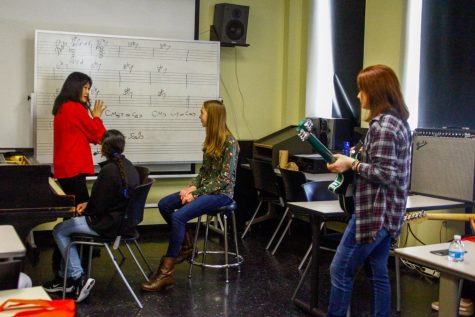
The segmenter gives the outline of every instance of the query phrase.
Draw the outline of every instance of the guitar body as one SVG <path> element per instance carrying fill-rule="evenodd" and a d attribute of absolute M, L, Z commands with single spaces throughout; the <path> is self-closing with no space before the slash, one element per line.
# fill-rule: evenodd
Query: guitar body
<path fill-rule="evenodd" d="M 329 185 L 328 189 L 337 195 L 342 210 L 351 215 L 354 211 L 354 203 L 351 185 L 353 181 L 353 171 L 349 170 L 345 172 L 337 174 L 336 179 Z M 327 163 L 333 163 L 335 159 L 332 152 L 320 142 L 312 132 L 311 133 L 313 125 L 310 119 L 300 122 L 297 128 L 298 134 L 302 141 L 308 141 Z"/>
<path fill-rule="evenodd" d="M 354 213 L 354 202 L 352 190 L 353 174 L 351 170 L 346 171 L 346 172 L 338 174 L 336 179 L 329 185 L 328 189 L 332 192 L 339 196 L 338 197 L 340 206 L 344 211 L 350 215 Z"/>

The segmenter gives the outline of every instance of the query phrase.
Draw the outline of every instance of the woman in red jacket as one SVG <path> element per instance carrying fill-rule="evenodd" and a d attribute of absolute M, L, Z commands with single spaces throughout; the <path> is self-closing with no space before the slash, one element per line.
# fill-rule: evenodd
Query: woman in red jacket
<path fill-rule="evenodd" d="M 78 72 L 73 72 L 66 79 L 59 94 L 55 100 L 52 112 L 54 116 L 54 145 L 53 160 L 54 174 L 65 193 L 75 196 L 76 210 L 79 214 L 85 210 L 89 199 L 89 195 L 86 183 L 86 175 L 94 173 L 94 166 L 90 147 L 90 143 L 99 144 L 106 130 L 100 117 L 105 109 L 104 102 L 96 100 L 92 109 L 90 103 L 89 94 L 92 84 L 92 80 L 88 75 Z M 62 258 L 59 250 L 55 248 L 52 258 L 52 264 L 53 272 L 58 272 Z"/>
<path fill-rule="evenodd" d="M 100 117 L 105 109 L 103 102 L 99 100 L 95 101 L 93 109 L 91 111 L 89 96 L 92 80 L 88 75 L 78 72 L 73 72 L 67 78 L 59 94 L 55 100 L 52 112 L 54 116 L 54 153 L 53 157 L 54 169 L 54 174 L 66 194 L 74 194 L 78 213 L 85 209 L 89 196 L 86 184 L 86 175 L 94 173 L 93 160 L 89 143 L 98 144 L 106 130 Z"/>

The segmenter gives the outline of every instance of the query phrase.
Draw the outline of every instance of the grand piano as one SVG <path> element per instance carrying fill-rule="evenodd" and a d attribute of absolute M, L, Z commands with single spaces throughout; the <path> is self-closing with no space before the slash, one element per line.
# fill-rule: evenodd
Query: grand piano
<path fill-rule="evenodd" d="M 75 208 L 75 203 L 74 196 L 70 195 L 65 195 L 59 185 L 52 179 L 51 166 L 49 165 L 36 163 L 35 160 L 22 155 L 16 155 L 0 154 L 0 224 L 12 224 L 24 242 L 28 234 L 33 228 L 39 224 L 54 221 L 59 218 L 68 217 L 73 215 Z"/>

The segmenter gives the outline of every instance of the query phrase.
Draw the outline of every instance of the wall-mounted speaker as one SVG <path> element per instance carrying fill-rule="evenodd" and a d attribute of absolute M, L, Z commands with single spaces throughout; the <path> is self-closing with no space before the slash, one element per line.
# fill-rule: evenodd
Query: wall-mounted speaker
<path fill-rule="evenodd" d="M 449 137 L 445 137 L 418 135 L 417 130 L 413 140 L 412 157 L 411 182 L 410 188 L 411 192 L 430 195 L 449 199 L 453 199 L 471 202 L 475 200 L 475 138 Z"/>
<path fill-rule="evenodd" d="M 249 6 L 236 5 L 234 4 L 221 3 L 215 5 L 214 17 L 214 21 L 210 31 L 210 40 L 216 41 L 220 41 L 223 46 L 248 46 L 246 43 L 246 39 L 249 10 Z"/>

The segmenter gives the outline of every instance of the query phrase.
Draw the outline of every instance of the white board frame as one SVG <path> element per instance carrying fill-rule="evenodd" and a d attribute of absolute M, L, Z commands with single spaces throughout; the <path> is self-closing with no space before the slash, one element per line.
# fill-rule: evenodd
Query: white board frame
<path fill-rule="evenodd" d="M 198 118 L 202 102 L 207 99 L 213 99 L 219 97 L 219 71 L 220 49 L 219 42 L 183 40 L 87 33 L 35 30 L 34 100 L 32 116 L 33 123 L 35 158 L 42 163 L 52 163 L 52 119 L 51 110 L 54 99 L 68 74 L 73 71 L 80 71 L 90 74 L 93 81 L 92 99 L 103 99 L 108 108 L 103 117 L 106 128 L 116 128 L 124 132 L 127 138 L 126 155 L 135 163 L 193 163 L 200 162 L 202 158 L 201 144 L 204 138 L 204 131 Z M 124 105 L 135 102 L 145 109 L 142 102 L 146 96 L 149 105 L 161 114 L 160 120 L 156 117 L 152 118 L 150 109 L 138 114 L 134 106 L 124 109 Z M 153 86 L 157 94 L 134 94 L 135 90 L 140 90 L 146 86 Z M 47 50 L 54 49 L 57 56 L 40 57 L 45 49 L 47 44 Z M 125 59 L 118 56 L 106 55 L 121 49 Z M 154 58 L 142 54 L 152 48 Z M 154 136 L 146 142 L 147 133 Z M 173 103 L 178 104 L 177 112 L 173 108 Z M 147 126 L 147 132 L 142 131 L 143 126 Z M 100 47 L 101 41 L 108 44 Z M 121 104 L 121 99 L 130 99 Z M 102 65 L 107 59 L 107 67 Z M 50 47 L 53 38 L 56 42 Z M 157 110 L 160 105 L 164 111 Z M 185 59 L 176 61 L 180 56 Z M 46 38 L 46 42 L 38 43 Z M 162 149 L 169 150 L 165 154 Z M 92 151 L 97 152 L 94 146 Z"/>

